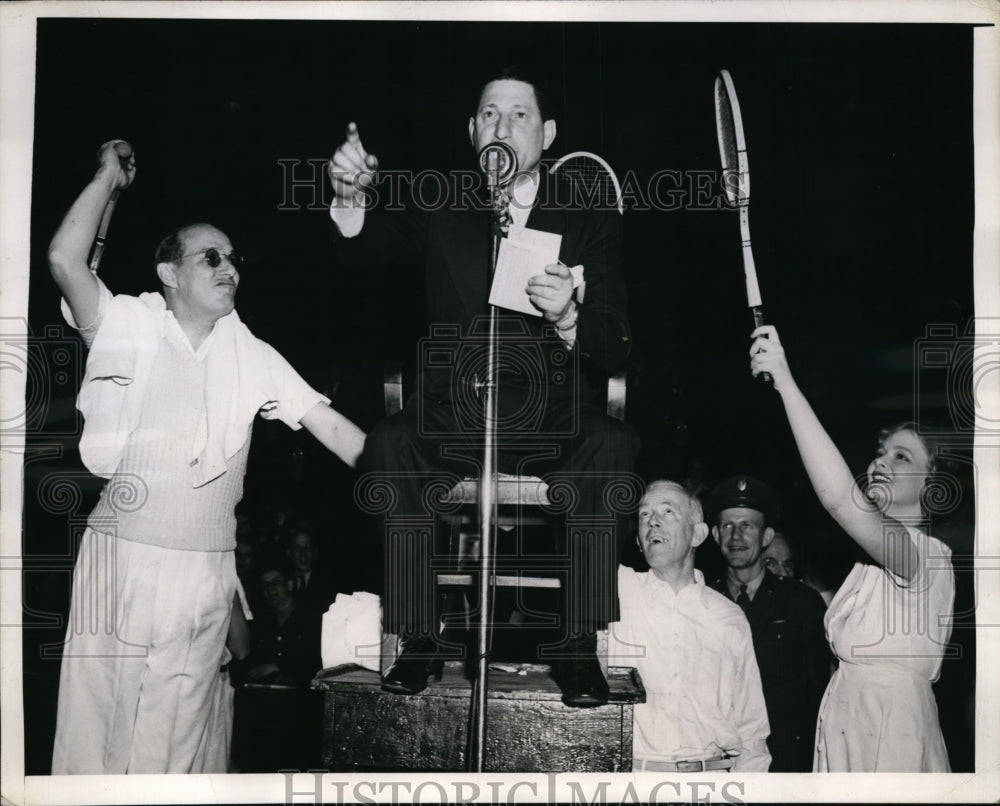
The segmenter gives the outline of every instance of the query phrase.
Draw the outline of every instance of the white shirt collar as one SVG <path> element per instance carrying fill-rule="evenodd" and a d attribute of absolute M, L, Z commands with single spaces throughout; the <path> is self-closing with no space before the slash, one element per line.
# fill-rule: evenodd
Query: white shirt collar
<path fill-rule="evenodd" d="M 524 227 L 536 199 L 540 182 L 540 173 L 536 172 L 530 176 L 519 177 L 520 181 L 510 186 L 509 193 L 511 199 L 510 212 L 515 226 Z"/>
<path fill-rule="evenodd" d="M 646 573 L 644 584 L 649 591 L 655 590 L 657 585 L 668 591 L 672 597 L 689 596 L 696 596 L 698 601 L 705 607 L 709 606 L 705 600 L 705 592 L 706 588 L 704 575 L 698 568 L 693 569 L 694 579 L 693 583 L 685 586 L 679 593 L 674 593 L 672 586 L 655 575 L 655 573 L 651 570 Z"/>

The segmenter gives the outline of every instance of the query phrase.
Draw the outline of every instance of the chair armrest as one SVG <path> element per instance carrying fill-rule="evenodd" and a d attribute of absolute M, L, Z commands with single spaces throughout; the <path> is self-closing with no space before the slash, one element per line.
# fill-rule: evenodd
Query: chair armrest
<path fill-rule="evenodd" d="M 402 371 L 399 365 L 387 364 L 384 369 L 384 399 L 386 416 L 391 416 L 402 410 L 403 404 Z M 607 402 L 607 415 L 624 422 L 626 402 L 626 371 L 622 369 L 608 377 Z"/>
<path fill-rule="evenodd" d="M 386 416 L 391 416 L 401 411 L 403 407 L 402 370 L 399 365 L 387 364 L 384 368 L 384 399 Z"/>
<path fill-rule="evenodd" d="M 623 369 L 608 377 L 607 408 L 607 414 L 612 417 L 620 421 L 624 421 L 626 401 L 626 370 Z"/>

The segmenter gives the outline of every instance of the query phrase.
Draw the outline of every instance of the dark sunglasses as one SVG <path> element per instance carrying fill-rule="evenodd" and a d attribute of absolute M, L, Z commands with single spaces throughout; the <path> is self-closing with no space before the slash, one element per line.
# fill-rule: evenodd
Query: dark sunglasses
<path fill-rule="evenodd" d="M 221 253 L 219 249 L 212 247 L 198 252 L 182 255 L 178 260 L 197 255 L 204 254 L 206 261 L 211 268 L 216 268 L 220 266 L 223 259 L 228 260 L 232 266 L 238 270 L 244 266 L 245 258 L 234 250 L 228 254 Z"/>

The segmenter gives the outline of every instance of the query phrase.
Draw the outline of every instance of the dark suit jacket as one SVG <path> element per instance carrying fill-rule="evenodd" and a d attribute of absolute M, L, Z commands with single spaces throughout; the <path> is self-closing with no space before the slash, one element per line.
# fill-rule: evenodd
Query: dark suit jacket
<path fill-rule="evenodd" d="M 293 595 L 298 605 L 302 606 L 308 610 L 322 615 L 330 606 L 337 594 L 336 583 L 333 577 L 323 565 L 317 565 L 312 571 L 304 588 L 300 589 L 296 587 L 297 575 L 292 573 Z"/>
<path fill-rule="evenodd" d="M 818 593 L 803 583 L 767 572 L 751 603 L 748 615 L 771 729 L 768 744 L 772 757 L 771 772 L 812 771 L 816 723 L 820 702 L 830 675 L 830 665 L 833 659 L 825 638 L 823 623 L 825 605 Z M 710 586 L 730 598 L 724 579 L 717 579 Z"/>
<path fill-rule="evenodd" d="M 313 676 L 322 666 L 321 655 L 321 618 L 320 614 L 297 605 L 287 621 L 279 626 L 272 611 L 268 609 L 257 615 L 251 623 L 251 650 L 246 666 L 250 668 L 259 663 L 272 662 L 276 663 L 280 671 L 274 679 L 260 681 L 307 687 Z"/>
<path fill-rule="evenodd" d="M 572 209 L 559 205 L 551 176 L 544 175 L 527 227 L 562 235 L 559 259 L 568 266 L 583 265 L 586 290 L 579 312 L 576 346 L 568 361 L 564 343 L 540 317 L 502 310 L 499 409 L 501 421 L 510 413 L 536 410 L 546 416 L 564 413 L 570 408 L 592 402 L 587 371 L 612 372 L 624 364 L 631 346 L 627 315 L 627 294 L 622 269 L 622 217 L 617 211 Z M 367 212 L 363 232 L 354 239 L 337 239 L 343 267 L 370 273 L 376 282 L 389 282 L 392 271 L 412 271 L 420 265 L 425 273 L 426 311 L 433 330 L 420 348 L 421 393 L 425 401 L 452 405 L 466 395 L 484 351 L 490 278 L 489 255 L 491 213 L 486 206 L 467 193 L 461 200 L 429 211 L 386 212 L 375 207 Z"/>

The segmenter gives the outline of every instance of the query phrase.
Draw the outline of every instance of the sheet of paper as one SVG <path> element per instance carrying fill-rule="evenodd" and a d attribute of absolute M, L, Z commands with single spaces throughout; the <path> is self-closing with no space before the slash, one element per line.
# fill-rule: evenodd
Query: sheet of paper
<path fill-rule="evenodd" d="M 541 317 L 541 312 L 531 304 L 525 289 L 530 278 L 543 273 L 547 265 L 557 263 L 561 241 L 561 235 L 514 226 L 501 242 L 489 302 L 497 306 Z"/>

